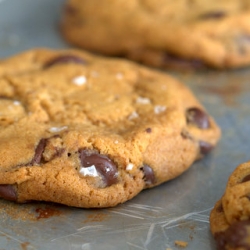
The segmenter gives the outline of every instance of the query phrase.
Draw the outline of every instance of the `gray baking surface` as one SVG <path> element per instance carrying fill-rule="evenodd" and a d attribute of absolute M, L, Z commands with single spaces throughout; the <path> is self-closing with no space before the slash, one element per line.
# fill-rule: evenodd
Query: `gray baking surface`
<path fill-rule="evenodd" d="M 139 249 L 152 250 L 180 249 L 175 245 L 175 241 L 183 241 L 189 243 L 184 249 L 194 249 L 211 250 L 216 248 L 209 230 L 209 216 L 211 209 L 223 193 L 228 177 L 237 165 L 249 160 L 250 112 L 249 106 L 250 100 L 250 68 L 223 72 L 213 71 L 198 73 L 174 74 L 189 86 L 206 108 L 215 118 L 222 129 L 222 138 L 213 152 L 200 161 L 195 163 L 190 169 L 178 178 L 153 189 L 146 190 L 130 201 L 111 209 L 97 209 L 89 210 L 62 206 L 53 204 L 39 203 L 17 205 L 0 200 L 0 249 L 13 250 L 19 249 L 24 250 L 34 249 L 57 250 L 67 249 L 72 250 L 78 249 L 87 250 L 135 250 Z M 58 26 L 63 0 L 0 0 L 0 58 L 12 55 L 18 52 L 35 47 L 65 48 L 69 46 L 60 37 Z"/>

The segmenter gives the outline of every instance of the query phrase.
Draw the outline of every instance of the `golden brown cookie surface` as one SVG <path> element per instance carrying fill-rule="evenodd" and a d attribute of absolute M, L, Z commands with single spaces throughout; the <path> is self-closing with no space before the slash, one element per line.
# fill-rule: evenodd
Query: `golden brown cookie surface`
<path fill-rule="evenodd" d="M 211 150 L 215 146 L 220 135 L 220 130 L 213 120 L 189 90 L 182 84 L 171 77 L 125 61 L 95 57 L 87 53 L 74 50 L 55 51 L 43 49 L 29 51 L 0 62 L 0 85 L 5 87 L 0 89 L 0 193 L 3 198 L 20 202 L 35 200 L 51 201 L 79 207 L 105 207 L 114 206 L 132 198 L 145 188 L 152 187 L 180 175 L 195 161 Z"/>
<path fill-rule="evenodd" d="M 144 1 L 138 0 L 127 1 L 121 0 L 111 0 L 107 1 L 91 0 L 68 0 L 65 6 L 61 23 L 63 35 L 67 41 L 82 48 L 112 56 L 123 56 L 150 65 L 163 68 L 173 67 L 178 68 L 198 68 L 206 66 L 217 68 L 231 68 L 249 65 L 250 61 L 250 4 L 248 0 L 225 0 L 221 1 L 211 0 L 197 0 L 193 1 L 187 0 L 148 0 Z"/>

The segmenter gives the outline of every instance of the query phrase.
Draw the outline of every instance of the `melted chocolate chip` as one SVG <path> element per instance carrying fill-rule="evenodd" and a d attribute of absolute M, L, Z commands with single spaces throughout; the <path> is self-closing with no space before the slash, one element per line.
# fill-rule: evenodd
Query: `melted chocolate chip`
<path fill-rule="evenodd" d="M 200 151 L 201 154 L 206 154 L 210 152 L 214 147 L 213 145 L 204 141 L 199 141 Z"/>
<path fill-rule="evenodd" d="M 48 139 L 44 139 L 44 138 L 40 140 L 35 150 L 35 153 L 33 158 L 30 163 L 32 165 L 36 165 L 41 163 L 42 159 L 42 155 L 46 146 L 47 140 Z"/>
<path fill-rule="evenodd" d="M 44 68 L 48 68 L 58 64 L 65 64 L 69 63 L 80 64 L 86 64 L 86 61 L 79 57 L 74 55 L 63 55 L 56 57 L 49 61 L 44 65 Z"/>
<path fill-rule="evenodd" d="M 17 199 L 17 195 L 15 190 L 13 186 L 11 185 L 0 185 L 0 197 L 4 199 L 12 201 L 16 201 Z"/>
<path fill-rule="evenodd" d="M 198 108 L 194 107 L 193 108 L 189 108 L 186 112 L 186 117 L 187 123 L 195 124 L 198 128 L 204 129 L 208 129 L 210 127 L 209 118 L 207 114 L 202 110 Z"/>
<path fill-rule="evenodd" d="M 230 226 L 225 232 L 222 232 L 215 234 L 215 239 L 217 243 L 218 249 L 230 249 L 236 249 L 241 248 L 246 250 L 250 250 L 250 245 L 248 240 L 246 239 L 250 236 L 248 234 L 250 226 L 250 221 L 248 220 L 244 220 L 246 221 L 239 221 L 232 224 Z"/>
<path fill-rule="evenodd" d="M 116 166 L 114 162 L 105 155 L 99 154 L 98 152 L 84 149 L 80 149 L 82 150 L 79 150 L 80 156 L 81 166 L 85 168 L 93 166 L 95 166 L 96 170 L 102 177 L 107 186 L 111 186 L 113 184 L 117 183 L 118 179 L 118 171 Z"/>
<path fill-rule="evenodd" d="M 190 70 L 193 69 L 200 69 L 205 68 L 205 67 L 204 63 L 200 60 L 196 59 L 186 59 L 180 58 L 176 56 L 168 54 L 165 54 L 164 59 L 163 58 L 164 62 L 163 62 L 165 67 L 176 69 Z"/>
<path fill-rule="evenodd" d="M 246 176 L 241 180 L 242 184 L 244 182 L 250 181 L 250 174 Z"/>
<path fill-rule="evenodd" d="M 151 133 L 152 131 L 152 129 L 151 128 L 147 128 L 146 131 L 147 133 Z"/>
<path fill-rule="evenodd" d="M 156 180 L 155 179 L 154 171 L 153 170 L 149 165 L 145 164 L 144 164 L 142 168 L 141 168 L 144 174 L 144 178 L 146 185 L 150 185 L 154 184 Z"/>
<path fill-rule="evenodd" d="M 205 13 L 201 15 L 200 16 L 199 18 L 203 20 L 214 19 L 220 19 L 224 18 L 227 14 L 223 11 L 217 10 L 219 11 L 213 11 Z"/>

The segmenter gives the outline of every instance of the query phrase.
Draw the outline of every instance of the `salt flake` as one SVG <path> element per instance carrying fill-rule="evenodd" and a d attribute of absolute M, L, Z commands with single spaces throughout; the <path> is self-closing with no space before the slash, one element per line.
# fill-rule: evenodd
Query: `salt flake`
<path fill-rule="evenodd" d="M 92 165 L 88 167 L 81 167 L 79 172 L 84 176 L 98 177 L 99 176 L 97 171 L 95 165 Z"/>
<path fill-rule="evenodd" d="M 138 97 L 136 100 L 137 103 L 142 104 L 150 104 L 151 102 L 149 98 L 142 97 Z"/>
<path fill-rule="evenodd" d="M 75 77 L 72 81 L 74 84 L 79 86 L 84 85 L 87 81 L 86 77 L 84 76 L 77 76 L 79 77 Z"/>
<path fill-rule="evenodd" d="M 165 106 L 157 105 L 154 107 L 154 112 L 155 114 L 159 114 L 165 111 L 166 109 L 166 107 Z"/>
<path fill-rule="evenodd" d="M 63 130 L 67 129 L 69 127 L 66 126 L 62 126 L 64 127 L 53 127 L 49 128 L 49 132 L 53 133 L 60 132 Z"/>
<path fill-rule="evenodd" d="M 134 111 L 129 115 L 128 119 L 131 120 L 139 117 L 138 113 L 135 111 Z"/>

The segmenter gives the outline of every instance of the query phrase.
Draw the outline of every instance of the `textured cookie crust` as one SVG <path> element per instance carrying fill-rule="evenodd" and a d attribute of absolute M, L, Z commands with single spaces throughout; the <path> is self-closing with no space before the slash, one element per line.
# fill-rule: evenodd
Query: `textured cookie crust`
<path fill-rule="evenodd" d="M 126 61 L 96 57 L 84 52 L 75 50 L 54 51 L 45 49 L 39 49 L 26 52 L 0 62 L 0 196 L 6 199 L 22 202 L 33 200 L 50 201 L 78 207 L 109 207 L 127 201 L 144 189 L 158 185 L 181 174 L 196 160 L 200 158 L 214 147 L 220 136 L 220 131 L 218 127 L 187 87 L 168 75 L 153 71 Z"/>
<path fill-rule="evenodd" d="M 250 1 L 246 0 L 165 0 L 134 0 L 130 1 L 120 0 L 110 0 L 106 1 L 92 0 L 68 0 L 63 11 L 61 26 L 62 34 L 68 42 L 83 48 L 108 55 L 117 56 L 124 56 L 130 59 L 149 65 L 162 68 L 176 67 L 179 68 L 201 68 L 207 66 L 221 69 L 224 68 L 232 68 L 249 65 L 250 61 Z"/>
<path fill-rule="evenodd" d="M 247 162 L 238 166 L 229 177 L 225 192 L 222 198 L 216 204 L 210 215 L 210 225 L 211 231 L 216 241 L 219 250 L 250 250 L 250 202 L 249 198 L 250 190 L 250 162 Z"/>

